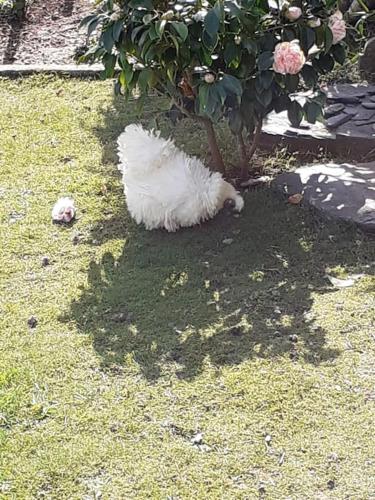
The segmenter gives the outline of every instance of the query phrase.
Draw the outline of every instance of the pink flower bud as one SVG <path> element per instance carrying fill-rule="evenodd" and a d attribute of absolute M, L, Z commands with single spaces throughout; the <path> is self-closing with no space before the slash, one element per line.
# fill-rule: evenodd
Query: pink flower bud
<path fill-rule="evenodd" d="M 209 84 L 210 84 L 214 83 L 215 79 L 215 75 L 211 73 L 208 73 L 204 75 L 204 81 Z"/>
<path fill-rule="evenodd" d="M 302 13 L 302 10 L 298 7 L 292 6 L 287 9 L 285 13 L 285 17 L 290 21 L 292 21 L 292 22 L 297 20 L 301 17 Z"/>

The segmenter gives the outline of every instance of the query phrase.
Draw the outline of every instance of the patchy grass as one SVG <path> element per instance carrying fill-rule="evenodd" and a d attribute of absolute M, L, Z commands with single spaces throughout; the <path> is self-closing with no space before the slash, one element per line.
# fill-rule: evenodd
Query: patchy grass
<path fill-rule="evenodd" d="M 112 100 L 108 83 L 40 78 L 0 82 L 0 273 L 0 498 L 41 498 L 178 498 L 365 499 L 375 495 L 374 380 L 375 368 L 373 242 L 349 228 L 322 222 L 304 208 L 291 206 L 269 190 L 256 190 L 246 195 L 246 209 L 239 219 L 224 213 L 206 225 L 170 235 L 163 232 L 147 232 L 130 222 L 116 169 L 115 138 L 125 124 L 135 119 L 134 108 Z M 60 195 L 73 195 L 79 208 L 78 220 L 69 227 L 50 224 L 51 206 Z M 201 131 L 182 121 L 173 132 L 189 152 L 202 153 Z M 352 288 L 334 290 L 325 276 L 328 271 L 340 277 L 355 271 L 365 274 Z M 164 102 L 148 102 L 143 115 L 146 123 Z M 31 314 L 39 320 L 33 330 L 26 323 Z M 47 254 L 51 265 L 42 268 L 41 259 Z M 232 245 L 222 244 L 224 238 L 233 238 Z M 164 132 L 171 126 L 159 119 Z M 230 137 L 226 142 L 228 157 L 231 151 Z"/>

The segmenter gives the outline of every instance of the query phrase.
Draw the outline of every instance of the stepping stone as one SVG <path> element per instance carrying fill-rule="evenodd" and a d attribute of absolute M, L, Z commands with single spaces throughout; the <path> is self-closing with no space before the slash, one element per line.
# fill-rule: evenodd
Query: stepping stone
<path fill-rule="evenodd" d="M 367 120 L 371 120 L 371 118 L 375 116 L 375 110 L 373 110 L 359 109 L 359 110 L 353 118 L 355 122 L 360 121 Z"/>
<path fill-rule="evenodd" d="M 341 164 L 314 164 L 303 166 L 293 172 L 284 173 L 277 176 L 274 182 L 276 188 L 284 192 L 288 196 L 299 193 L 303 194 L 303 200 L 320 211 L 329 218 L 345 220 L 356 224 L 366 231 L 375 232 L 375 162 L 354 165 L 349 163 Z"/>
<path fill-rule="evenodd" d="M 332 99 L 351 98 L 360 98 L 365 96 L 368 92 L 368 86 L 364 85 L 337 84 L 335 84 L 327 89 L 326 95 L 328 99 Z"/>
<path fill-rule="evenodd" d="M 363 102 L 362 105 L 364 108 L 368 109 L 375 110 L 375 102 Z"/>
<path fill-rule="evenodd" d="M 347 96 L 343 95 L 341 96 L 327 97 L 328 101 L 335 101 L 340 103 L 349 104 L 355 104 L 359 103 L 361 98 L 365 97 L 364 93 L 363 95 L 356 97 L 358 96 Z"/>
<path fill-rule="evenodd" d="M 326 124 L 328 128 L 336 128 L 350 120 L 352 116 L 348 114 L 344 113 L 341 113 L 341 114 L 334 116 L 330 118 L 326 121 Z"/>
<path fill-rule="evenodd" d="M 338 104 L 333 104 L 328 106 L 324 111 L 324 115 L 327 119 L 328 118 L 337 114 L 345 109 L 345 105 L 341 103 L 336 103 Z"/>

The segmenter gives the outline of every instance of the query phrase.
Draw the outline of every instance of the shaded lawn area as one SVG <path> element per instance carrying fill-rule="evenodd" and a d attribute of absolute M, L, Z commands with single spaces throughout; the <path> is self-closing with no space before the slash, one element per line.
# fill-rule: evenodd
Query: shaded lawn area
<path fill-rule="evenodd" d="M 125 124 L 135 120 L 134 106 L 113 101 L 109 83 L 34 77 L 23 80 L 0 80 L 0 314 L 0 498 L 175 498 L 365 499 L 375 494 L 375 442 L 373 425 L 375 414 L 374 241 L 346 226 L 323 222 L 303 207 L 290 206 L 280 196 L 265 188 L 246 194 L 246 208 L 238 219 L 224 212 L 206 225 L 172 234 L 146 231 L 130 222 L 116 168 L 115 140 Z M 73 195 L 79 208 L 78 220 L 68 228 L 51 224 L 51 206 L 60 195 Z M 184 121 L 173 132 L 190 153 L 203 153 L 202 132 Z M 327 279 L 327 274 L 342 276 L 352 273 L 365 273 L 353 287 L 336 290 Z M 144 109 L 144 123 L 148 123 L 164 102 L 150 101 Z M 32 314 L 39 320 L 36 329 L 30 329 L 26 324 Z M 234 157 L 230 137 L 223 144 L 229 156 Z M 173 129 L 162 117 L 158 122 L 165 132 Z M 51 264 L 42 268 L 41 261 L 46 254 Z"/>

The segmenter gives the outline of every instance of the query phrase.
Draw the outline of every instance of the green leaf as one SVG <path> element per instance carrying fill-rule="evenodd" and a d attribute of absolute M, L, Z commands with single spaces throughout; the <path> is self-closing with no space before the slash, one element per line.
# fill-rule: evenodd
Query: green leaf
<path fill-rule="evenodd" d="M 315 34 L 314 30 L 308 27 L 302 26 L 299 27 L 300 33 L 300 41 L 301 47 L 306 56 L 313 45 L 314 45 L 315 41 Z"/>
<path fill-rule="evenodd" d="M 155 30 L 158 37 L 158 38 L 162 38 L 165 28 L 167 21 L 165 20 L 160 20 L 155 23 Z"/>
<path fill-rule="evenodd" d="M 108 53 L 111 53 L 114 45 L 113 32 L 112 26 L 109 26 L 103 33 L 101 39 L 103 46 Z"/>
<path fill-rule="evenodd" d="M 117 58 L 115 55 L 111 54 L 105 54 L 102 60 L 104 65 L 105 71 L 105 77 L 108 78 L 112 78 L 114 74 L 114 71 Z"/>
<path fill-rule="evenodd" d="M 133 29 L 131 33 L 131 40 L 134 44 L 136 39 L 136 38 L 139 33 L 144 29 L 144 27 L 143 25 Z"/>
<path fill-rule="evenodd" d="M 229 127 L 233 134 L 238 135 L 242 130 L 243 126 L 241 114 L 239 109 L 231 109 L 228 113 L 228 123 Z"/>
<path fill-rule="evenodd" d="M 322 23 L 322 25 L 316 28 L 315 30 L 316 44 L 318 47 L 322 47 L 324 43 L 325 37 L 325 27 Z"/>
<path fill-rule="evenodd" d="M 224 59 L 226 63 L 229 67 L 236 68 L 238 67 L 241 59 L 241 51 L 238 45 L 231 41 L 229 41 L 226 46 L 224 50 Z"/>
<path fill-rule="evenodd" d="M 248 38 L 244 38 L 243 40 L 242 38 L 242 44 L 249 53 L 255 55 L 257 54 L 257 45 L 255 41 Z"/>
<path fill-rule="evenodd" d="M 267 52 L 262 52 L 258 58 L 258 67 L 260 71 L 263 71 L 268 69 L 272 66 L 273 62 L 273 53 L 269 51 L 265 51 Z"/>
<path fill-rule="evenodd" d="M 313 88 L 317 83 L 318 79 L 318 75 L 313 66 L 309 65 L 310 64 L 305 64 L 302 69 L 301 72 L 303 79 L 305 83 L 309 88 Z"/>
<path fill-rule="evenodd" d="M 170 64 L 167 68 L 167 75 L 171 83 L 175 84 L 176 78 L 176 69 L 174 64 Z"/>
<path fill-rule="evenodd" d="M 324 32 L 324 41 L 325 53 L 327 54 L 331 47 L 332 47 L 333 41 L 333 35 L 331 29 L 327 26 L 326 25 Z"/>
<path fill-rule="evenodd" d="M 119 40 L 121 33 L 123 30 L 123 20 L 119 20 L 115 22 L 112 29 L 113 29 L 113 38 L 116 43 Z"/>
<path fill-rule="evenodd" d="M 322 110 L 321 106 L 317 103 L 313 101 L 307 101 L 304 106 L 304 110 L 306 118 L 309 123 L 314 124 L 322 114 Z"/>
<path fill-rule="evenodd" d="M 154 18 L 154 15 L 152 14 L 147 14 L 143 16 L 142 20 L 145 25 L 149 24 Z"/>
<path fill-rule="evenodd" d="M 146 92 L 147 88 L 148 87 L 152 77 L 152 70 L 149 68 L 144 68 L 140 73 L 138 79 L 138 83 L 139 87 L 142 92 Z"/>
<path fill-rule="evenodd" d="M 222 78 L 221 81 L 223 86 L 227 92 L 228 93 L 234 94 L 238 96 L 242 96 L 242 87 L 241 83 L 238 79 L 233 76 L 225 74 Z"/>
<path fill-rule="evenodd" d="M 79 24 L 79 28 L 83 27 L 89 24 L 98 18 L 99 17 L 95 14 L 92 14 L 85 17 L 81 20 Z"/>
<path fill-rule="evenodd" d="M 87 37 L 90 37 L 97 27 L 100 21 L 100 18 L 98 18 L 96 19 L 91 21 L 87 26 Z"/>
<path fill-rule="evenodd" d="M 303 109 L 299 103 L 295 100 L 290 102 L 288 109 L 288 118 L 293 127 L 299 127 L 300 124 L 303 118 Z"/>
<path fill-rule="evenodd" d="M 216 34 L 212 36 L 206 31 L 203 32 L 202 40 L 204 45 L 210 50 L 214 50 L 217 44 L 219 39 L 217 34 Z"/>
<path fill-rule="evenodd" d="M 285 78 L 286 87 L 290 93 L 296 92 L 299 82 L 299 75 L 297 74 L 298 75 L 287 74 Z"/>
<path fill-rule="evenodd" d="M 343 45 L 339 44 L 335 44 L 337 45 L 334 45 L 331 52 L 334 58 L 339 64 L 343 65 L 345 61 L 346 57 L 346 51 Z"/>
<path fill-rule="evenodd" d="M 199 107 L 199 113 L 204 115 L 207 105 L 209 89 L 209 85 L 207 84 L 201 84 L 199 87 L 198 93 Z"/>
<path fill-rule="evenodd" d="M 185 41 L 187 39 L 188 35 L 188 27 L 182 22 L 172 22 L 171 24 L 181 39 L 183 41 Z"/>
<path fill-rule="evenodd" d="M 265 89 L 261 94 L 257 94 L 257 98 L 264 108 L 268 108 L 268 107 L 272 101 L 273 95 L 272 90 L 270 89 Z"/>
<path fill-rule="evenodd" d="M 288 95 L 284 94 L 279 96 L 274 100 L 274 108 L 276 113 L 279 113 L 288 109 L 291 104 L 291 101 Z"/>
<path fill-rule="evenodd" d="M 283 29 L 282 34 L 282 41 L 289 41 L 289 42 L 296 39 L 296 31 L 291 27 L 287 27 Z"/>
<path fill-rule="evenodd" d="M 261 84 L 264 89 L 268 89 L 271 85 L 273 81 L 274 76 L 274 72 L 272 71 L 262 71 L 259 76 L 259 79 Z"/>
<path fill-rule="evenodd" d="M 317 59 L 317 63 L 321 71 L 324 73 L 331 72 L 334 67 L 334 60 L 330 55 L 326 54 L 323 54 Z"/>
<path fill-rule="evenodd" d="M 218 17 L 216 9 L 212 8 L 214 9 L 209 10 L 204 19 L 204 26 L 205 30 L 210 36 L 212 38 L 216 35 L 219 29 L 220 23 L 220 18 Z"/>

